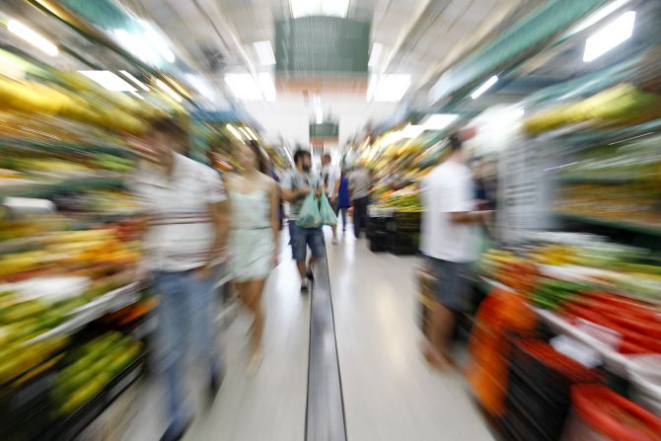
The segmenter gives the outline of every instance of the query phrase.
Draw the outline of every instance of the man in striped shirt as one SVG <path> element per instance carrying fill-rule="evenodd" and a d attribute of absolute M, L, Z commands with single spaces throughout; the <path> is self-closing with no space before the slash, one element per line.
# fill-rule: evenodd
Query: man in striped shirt
<path fill-rule="evenodd" d="M 147 136 L 147 142 L 153 153 L 153 163 L 147 164 L 135 176 L 135 190 L 142 198 L 150 216 L 149 228 L 145 239 L 146 261 L 160 295 L 158 342 L 159 363 L 167 382 L 169 425 L 162 439 L 167 440 L 180 439 L 192 418 L 192 413 L 185 408 L 184 389 L 184 360 L 187 347 L 192 346 L 206 365 L 211 396 L 215 397 L 221 379 L 219 354 L 213 348 L 212 314 L 213 310 L 212 290 L 213 286 L 212 269 L 225 245 L 228 229 L 228 204 L 225 190 L 218 174 L 213 169 L 179 154 L 187 147 L 188 132 L 173 119 L 161 119 L 153 123 Z"/>

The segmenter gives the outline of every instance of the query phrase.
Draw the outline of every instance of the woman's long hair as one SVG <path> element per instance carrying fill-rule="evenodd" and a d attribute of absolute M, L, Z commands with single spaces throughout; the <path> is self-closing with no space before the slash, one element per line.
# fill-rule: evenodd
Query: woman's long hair
<path fill-rule="evenodd" d="M 266 154 L 260 146 L 258 142 L 253 140 L 249 140 L 247 144 L 248 147 L 253 151 L 256 156 L 258 163 L 258 169 L 260 172 L 269 176 L 271 175 L 271 173 L 268 156 Z"/>

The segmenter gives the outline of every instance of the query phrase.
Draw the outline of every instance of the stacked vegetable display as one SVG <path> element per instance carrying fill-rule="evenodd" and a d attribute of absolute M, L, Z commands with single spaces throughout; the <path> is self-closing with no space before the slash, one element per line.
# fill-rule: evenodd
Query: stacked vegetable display
<path fill-rule="evenodd" d="M 142 347 L 141 342 L 132 339 L 117 332 L 109 332 L 86 343 L 70 352 L 67 357 L 71 362 L 56 374 L 53 393 L 57 406 L 56 413 L 60 415 L 66 415 L 77 409 L 99 392 L 118 374 L 140 355 Z"/>

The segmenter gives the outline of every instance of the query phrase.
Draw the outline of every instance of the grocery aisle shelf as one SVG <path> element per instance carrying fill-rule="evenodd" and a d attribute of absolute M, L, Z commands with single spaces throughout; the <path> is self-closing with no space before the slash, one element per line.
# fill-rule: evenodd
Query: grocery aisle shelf
<path fill-rule="evenodd" d="M 9 150 L 24 150 L 28 152 L 77 153 L 98 153 L 111 154 L 116 156 L 129 157 L 140 155 L 137 151 L 110 143 L 96 142 L 94 144 L 72 143 L 67 143 L 56 141 L 52 141 L 45 142 L 0 138 L 0 151 Z"/>
<path fill-rule="evenodd" d="M 23 343 L 24 347 L 55 336 L 64 335 L 68 335 L 80 329 L 89 323 L 107 314 L 115 311 L 137 302 L 139 297 L 141 282 L 135 282 L 116 289 L 100 296 L 94 300 L 72 311 L 69 319 L 54 328 L 39 335 Z"/>
<path fill-rule="evenodd" d="M 0 184 L 0 191 L 5 196 L 40 198 L 47 198 L 65 192 L 72 192 L 98 188 L 123 188 L 125 185 L 122 175 L 112 174 L 103 175 L 99 174 L 81 176 L 68 178 L 51 182 L 45 181 L 34 181 L 22 180 L 19 182 L 9 182 Z"/>
<path fill-rule="evenodd" d="M 618 375 L 625 379 L 629 377 L 628 369 L 629 361 L 626 356 L 617 352 L 579 328 L 570 323 L 569 321 L 550 311 L 534 307 L 533 309 L 541 320 L 559 334 L 567 335 L 580 341 L 598 352 L 602 358 L 605 366 L 609 371 Z"/>
<path fill-rule="evenodd" d="M 556 212 L 555 216 L 559 219 L 567 221 L 572 221 L 586 223 L 601 226 L 638 233 L 660 237 L 661 237 L 661 226 L 636 221 L 608 219 L 603 217 L 585 215 L 560 212 Z"/>

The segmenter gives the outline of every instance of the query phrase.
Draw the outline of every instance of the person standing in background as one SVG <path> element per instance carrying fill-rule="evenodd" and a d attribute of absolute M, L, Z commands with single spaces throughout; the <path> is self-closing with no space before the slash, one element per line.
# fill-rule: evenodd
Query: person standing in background
<path fill-rule="evenodd" d="M 240 174 L 233 175 L 226 183 L 231 204 L 231 231 L 229 241 L 231 272 L 235 287 L 241 300 L 253 314 L 253 323 L 251 327 L 252 339 L 252 354 L 248 369 L 249 374 L 254 375 L 260 366 L 263 357 L 262 346 L 262 339 L 264 324 L 264 314 L 262 304 L 262 295 L 267 278 L 277 263 L 278 244 L 280 225 L 278 212 L 279 194 L 276 182 L 269 175 L 267 158 L 258 145 L 252 143 L 247 146 L 243 145 L 238 148 L 237 155 L 242 170 Z"/>
<path fill-rule="evenodd" d="M 336 209 L 337 211 L 341 212 L 342 222 L 342 228 L 343 234 L 346 230 L 347 220 L 347 212 L 351 204 L 350 196 L 349 191 L 349 181 L 347 176 L 346 169 L 343 168 L 341 171 Z"/>
<path fill-rule="evenodd" d="M 424 353 L 428 362 L 439 369 L 451 361 L 448 355 L 450 337 L 453 329 L 455 312 L 462 310 L 467 293 L 465 273 L 467 272 L 467 264 L 477 259 L 479 250 L 477 231 L 477 225 L 484 223 L 490 215 L 490 211 L 476 211 L 475 187 L 471 171 L 465 164 L 461 141 L 457 135 L 452 135 L 449 144 L 451 155 L 424 178 L 421 187 L 423 210 L 421 237 L 421 249 L 437 278 L 435 289 L 436 301 L 431 311 L 427 337 L 429 344 Z"/>
<path fill-rule="evenodd" d="M 213 305 L 213 268 L 225 246 L 228 230 L 228 203 L 225 189 L 217 172 L 206 166 L 182 155 L 188 144 L 188 131 L 174 119 L 162 118 L 152 123 L 146 137 L 147 144 L 154 151 L 153 163 L 141 168 L 136 174 L 134 183 L 137 195 L 141 197 L 149 214 L 149 227 L 145 238 L 146 262 L 159 292 L 157 343 L 158 366 L 164 375 L 167 387 L 168 426 L 161 440 L 180 440 L 192 420 L 192 412 L 185 407 L 184 386 L 184 373 L 186 349 L 191 342 L 202 362 L 212 401 L 222 381 L 220 355 L 214 350 L 212 321 Z"/>
<path fill-rule="evenodd" d="M 366 226 L 367 216 L 367 209 L 369 204 L 369 200 L 371 180 L 371 172 L 362 164 L 358 164 L 350 176 L 349 183 L 353 208 L 353 215 L 354 233 L 356 238 L 360 238 L 361 232 Z"/>
<path fill-rule="evenodd" d="M 338 210 L 337 206 L 338 198 L 338 193 L 340 181 L 340 174 L 337 168 L 331 164 L 332 159 L 330 154 L 325 153 L 322 157 L 321 162 L 322 166 L 321 171 L 321 181 L 325 192 L 333 209 L 337 216 Z M 332 239 L 333 244 L 337 244 L 337 225 L 333 225 L 331 226 L 333 238 Z"/>
<path fill-rule="evenodd" d="M 296 261 L 301 279 L 301 292 L 308 292 L 308 279 L 312 280 L 312 267 L 317 259 L 325 257 L 325 242 L 321 226 L 310 228 L 301 227 L 297 224 L 300 211 L 304 200 L 310 191 L 321 192 L 321 186 L 317 177 L 311 174 L 311 156 L 309 152 L 304 150 L 297 150 L 294 155 L 295 168 L 283 179 L 282 190 L 283 198 L 290 203 L 289 224 L 289 230 L 292 243 L 293 256 Z M 306 266 L 307 251 L 308 245 L 312 255 L 310 261 Z"/>

